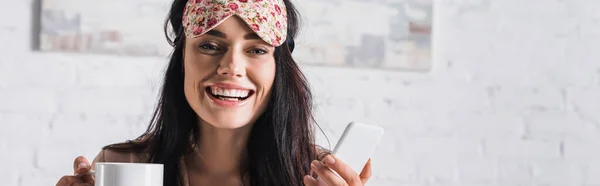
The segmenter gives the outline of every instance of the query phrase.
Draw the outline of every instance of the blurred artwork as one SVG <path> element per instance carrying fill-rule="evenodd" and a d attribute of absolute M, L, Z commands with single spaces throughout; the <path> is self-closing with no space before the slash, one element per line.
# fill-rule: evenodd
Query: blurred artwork
<path fill-rule="evenodd" d="M 171 1 L 159 0 L 147 0 L 133 1 L 111 0 L 94 1 L 86 0 L 41 0 L 41 24 L 39 48 L 43 51 L 98 53 L 134 56 L 164 56 L 169 54 L 171 49 L 164 35 L 163 26 Z"/>
<path fill-rule="evenodd" d="M 293 55 L 298 63 L 319 66 L 328 66 L 419 71 L 426 71 L 431 68 L 432 12 L 433 0 L 292 0 L 298 9 L 301 17 L 301 29 L 296 41 L 297 45 Z M 172 0 L 142 0 L 132 1 L 110 0 L 97 1 L 83 0 L 42 0 L 40 42 L 40 49 L 45 51 L 98 53 L 134 56 L 167 56 L 171 51 L 163 32 L 163 25 Z"/>
<path fill-rule="evenodd" d="M 433 0 L 301 0 L 296 0 L 299 11 L 303 18 L 300 35 L 297 42 L 299 46 L 295 55 L 301 62 L 317 65 L 332 66 L 342 66 L 412 71 L 428 71 L 431 67 L 431 53 L 433 10 Z"/>

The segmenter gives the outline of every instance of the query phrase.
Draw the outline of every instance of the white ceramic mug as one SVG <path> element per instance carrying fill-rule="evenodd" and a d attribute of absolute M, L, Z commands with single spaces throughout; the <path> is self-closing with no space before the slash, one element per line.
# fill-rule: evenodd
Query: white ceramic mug
<path fill-rule="evenodd" d="M 97 162 L 95 165 L 95 171 L 90 171 L 90 174 L 94 175 L 95 179 L 95 186 L 163 186 L 163 175 L 164 167 L 162 164 L 142 163 L 124 163 L 102 162 Z"/>

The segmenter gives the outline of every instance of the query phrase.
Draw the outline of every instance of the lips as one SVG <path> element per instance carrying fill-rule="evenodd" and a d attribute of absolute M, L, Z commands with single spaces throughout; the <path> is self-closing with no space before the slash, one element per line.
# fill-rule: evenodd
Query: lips
<path fill-rule="evenodd" d="M 218 84 L 213 84 L 205 87 L 206 96 L 210 99 L 212 103 L 220 107 L 229 108 L 234 108 L 242 106 L 249 102 L 254 95 L 255 91 L 249 88 L 233 84 L 217 83 Z"/>
<path fill-rule="evenodd" d="M 218 99 L 225 101 L 243 101 L 247 99 L 254 94 L 254 90 L 243 89 L 229 88 L 225 88 L 213 86 L 208 86 L 210 87 L 206 87 L 206 92 L 210 95 Z"/>

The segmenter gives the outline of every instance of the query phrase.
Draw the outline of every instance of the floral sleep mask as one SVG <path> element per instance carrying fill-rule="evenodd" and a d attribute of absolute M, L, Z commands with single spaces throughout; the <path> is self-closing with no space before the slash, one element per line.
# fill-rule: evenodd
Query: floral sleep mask
<path fill-rule="evenodd" d="M 276 47 L 281 45 L 286 40 L 287 34 L 287 19 L 286 8 L 282 0 L 189 0 L 185 6 L 183 18 L 183 25 L 186 36 L 191 37 L 196 37 L 201 35 L 214 28 L 228 18 L 234 15 L 239 17 L 262 39 L 266 42 Z"/>

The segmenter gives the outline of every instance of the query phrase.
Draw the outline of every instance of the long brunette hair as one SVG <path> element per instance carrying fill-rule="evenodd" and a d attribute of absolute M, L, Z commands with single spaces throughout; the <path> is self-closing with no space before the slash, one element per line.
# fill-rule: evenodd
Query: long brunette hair
<path fill-rule="evenodd" d="M 270 100 L 266 109 L 255 123 L 250 134 L 246 150 L 247 154 L 241 174 L 245 177 L 249 177 L 251 185 L 258 186 L 280 185 L 293 186 L 303 186 L 303 176 L 310 173 L 310 162 L 318 158 L 317 149 L 314 138 L 314 127 L 317 126 L 312 114 L 312 95 L 307 80 L 292 57 L 293 44 L 287 43 L 275 48 L 274 56 L 276 65 L 275 77 Z M 183 56 L 185 37 L 182 26 L 182 15 L 187 0 L 174 0 L 165 23 L 165 33 L 169 42 L 174 48 L 167 67 L 158 103 L 148 129 L 135 141 L 106 146 L 105 149 L 145 153 L 145 162 L 158 163 L 164 164 L 164 186 L 182 185 L 182 178 L 179 161 L 199 139 L 198 115 L 194 112 L 185 99 L 184 92 Z M 298 14 L 293 4 L 288 0 L 284 0 L 287 9 L 288 21 L 288 43 L 297 35 L 298 28 Z"/>

